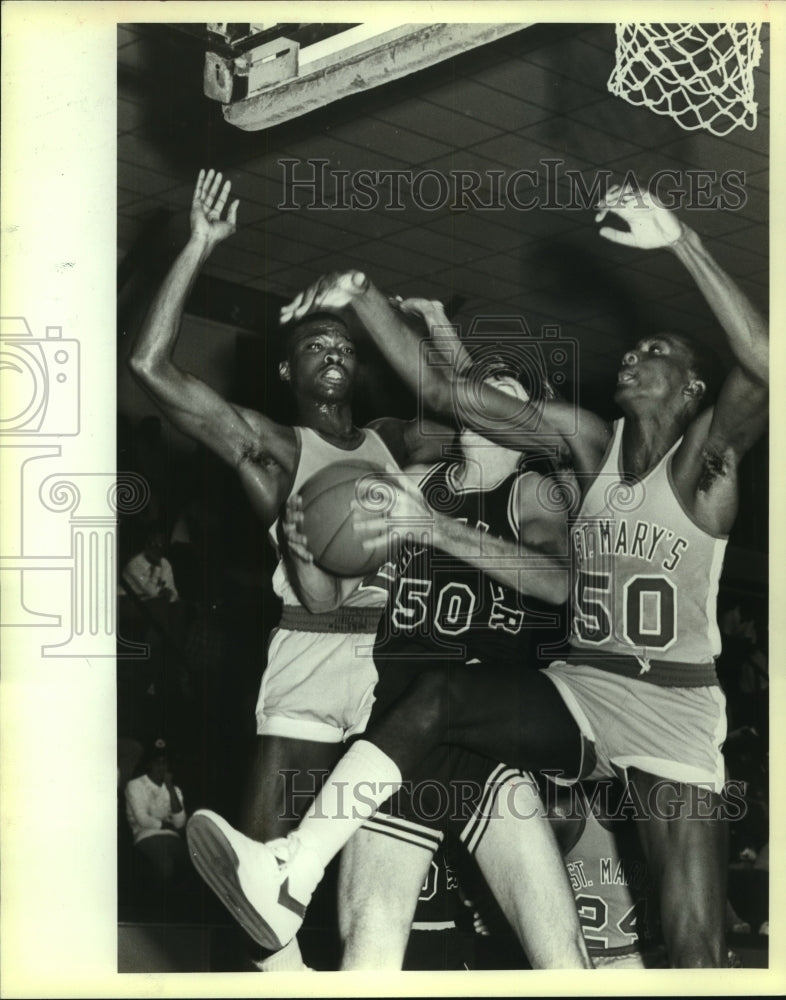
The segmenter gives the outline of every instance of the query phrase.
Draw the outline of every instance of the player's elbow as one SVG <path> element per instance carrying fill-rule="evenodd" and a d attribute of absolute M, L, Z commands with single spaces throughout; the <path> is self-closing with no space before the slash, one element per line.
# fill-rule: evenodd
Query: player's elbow
<path fill-rule="evenodd" d="M 341 602 L 337 594 L 327 598 L 315 598 L 302 594 L 302 602 L 307 611 L 312 614 L 323 614 L 335 611 L 341 606 Z"/>
<path fill-rule="evenodd" d="M 145 353 L 136 350 L 128 357 L 128 366 L 132 373 L 141 381 L 146 383 L 152 381 L 155 367 L 151 358 Z"/>
<path fill-rule="evenodd" d="M 129 357 L 128 365 L 132 373 L 145 387 L 154 392 L 158 389 L 162 391 L 175 386 L 176 382 L 174 377 L 176 373 L 174 367 L 168 359 L 161 359 L 147 352 L 136 351 Z"/>
<path fill-rule="evenodd" d="M 332 612 L 338 609 L 343 604 L 343 595 L 337 580 L 331 586 L 322 586 L 318 592 L 309 589 L 301 584 L 298 588 L 298 595 L 307 611 L 313 614 L 322 614 Z"/>

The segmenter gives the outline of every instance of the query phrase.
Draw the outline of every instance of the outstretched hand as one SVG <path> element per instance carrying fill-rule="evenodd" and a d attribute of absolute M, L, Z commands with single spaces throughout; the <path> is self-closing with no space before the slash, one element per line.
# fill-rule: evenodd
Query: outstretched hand
<path fill-rule="evenodd" d="M 394 296 L 389 298 L 390 305 L 403 314 L 417 317 L 423 320 L 428 328 L 432 330 L 436 327 L 448 327 L 453 328 L 445 312 L 443 304 L 439 301 L 415 297 L 404 299 L 400 296 Z"/>
<path fill-rule="evenodd" d="M 600 235 L 612 242 L 641 249 L 651 249 L 672 246 L 682 238 L 687 230 L 674 213 L 664 207 L 656 197 L 648 192 L 616 185 L 609 189 L 603 200 L 599 203 L 595 221 L 600 223 L 610 212 L 622 219 L 630 227 L 627 231 L 605 226 L 600 229 Z"/>
<path fill-rule="evenodd" d="M 323 276 L 315 283 L 299 294 L 289 303 L 281 309 L 280 318 L 282 324 L 300 319 L 309 313 L 326 309 L 339 309 L 348 305 L 359 295 L 363 294 L 369 286 L 368 278 L 360 271 L 353 270 L 344 272 L 336 272 Z"/>
<path fill-rule="evenodd" d="M 211 169 L 207 171 L 200 170 L 191 204 L 190 219 L 192 237 L 204 240 L 209 249 L 233 234 L 236 229 L 237 210 L 240 201 L 236 198 L 228 207 L 225 218 L 221 218 L 227 203 L 232 183 L 227 180 L 222 186 L 222 174 Z"/>

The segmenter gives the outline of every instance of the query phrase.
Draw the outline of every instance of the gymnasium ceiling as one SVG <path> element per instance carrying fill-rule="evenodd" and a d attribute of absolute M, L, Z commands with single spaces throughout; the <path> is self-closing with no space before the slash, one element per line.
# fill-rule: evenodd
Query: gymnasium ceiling
<path fill-rule="evenodd" d="M 579 343 L 582 384 L 606 387 L 630 335 L 653 325 L 707 333 L 713 329 L 710 314 L 686 273 L 668 253 L 635 251 L 598 238 L 591 211 L 563 208 L 523 211 L 421 210 L 404 194 L 405 209 L 361 211 L 279 210 L 283 190 L 280 157 L 329 159 L 331 169 L 496 170 L 508 175 L 523 167 L 541 171 L 540 198 L 546 201 L 544 158 L 563 158 L 557 202 L 568 199 L 564 170 L 579 170 L 590 187 L 596 171 L 607 169 L 619 181 L 630 168 L 644 184 L 659 169 L 744 171 L 747 202 L 738 210 L 696 209 L 682 216 L 704 235 L 714 256 L 764 311 L 768 306 L 769 71 L 767 26 L 763 28 L 764 57 L 754 75 L 759 117 L 756 131 L 738 128 L 725 138 L 684 130 L 674 122 L 611 96 L 605 86 L 614 63 L 614 27 L 610 24 L 538 25 L 403 79 L 347 99 L 266 131 L 243 132 L 223 121 L 221 106 L 202 95 L 203 51 L 194 39 L 165 25 L 120 26 L 118 34 L 118 257 L 139 249 L 151 217 L 166 215 L 173 247 L 182 237 L 194 178 L 199 167 L 214 165 L 227 173 L 241 202 L 238 234 L 217 249 L 205 273 L 234 285 L 287 298 L 326 271 L 359 266 L 390 294 L 435 296 L 450 302 L 458 322 L 479 314 L 524 314 L 532 331 L 554 322 Z"/>

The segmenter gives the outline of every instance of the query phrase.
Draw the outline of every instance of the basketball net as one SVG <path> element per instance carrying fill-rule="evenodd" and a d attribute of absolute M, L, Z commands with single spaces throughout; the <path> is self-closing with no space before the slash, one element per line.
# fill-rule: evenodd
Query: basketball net
<path fill-rule="evenodd" d="M 757 127 L 757 105 L 754 99 L 753 69 L 758 65 L 762 52 L 759 36 L 760 23 L 742 23 L 735 24 L 616 24 L 616 66 L 608 81 L 609 92 L 634 105 L 643 105 L 658 114 L 671 116 L 686 130 L 705 129 L 718 136 L 726 135 L 740 124 L 750 131 Z"/>

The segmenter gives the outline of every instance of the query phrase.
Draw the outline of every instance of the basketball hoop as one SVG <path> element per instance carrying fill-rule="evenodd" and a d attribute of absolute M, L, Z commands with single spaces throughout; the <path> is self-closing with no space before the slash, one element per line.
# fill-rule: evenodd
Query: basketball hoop
<path fill-rule="evenodd" d="M 739 125 L 754 131 L 757 121 L 757 105 L 754 99 L 753 69 L 758 65 L 762 52 L 759 36 L 760 23 L 741 23 L 734 24 L 616 24 L 616 66 L 608 81 L 608 91 L 634 105 L 643 105 L 658 114 L 671 116 L 686 130 L 705 129 L 718 136 L 726 135 Z"/>

